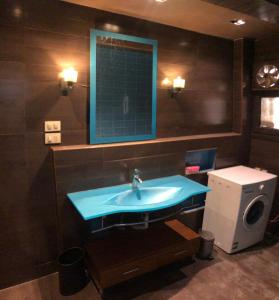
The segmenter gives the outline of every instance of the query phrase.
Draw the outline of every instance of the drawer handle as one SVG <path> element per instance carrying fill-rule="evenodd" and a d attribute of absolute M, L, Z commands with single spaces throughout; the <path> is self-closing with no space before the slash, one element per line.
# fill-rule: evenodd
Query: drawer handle
<path fill-rule="evenodd" d="M 139 269 L 140 268 L 136 268 L 132 269 L 121 274 L 123 275 L 127 275 L 138 271 Z"/>
<path fill-rule="evenodd" d="M 177 256 L 188 252 L 188 250 L 184 250 L 180 251 L 176 253 L 175 252 L 175 256 Z"/>

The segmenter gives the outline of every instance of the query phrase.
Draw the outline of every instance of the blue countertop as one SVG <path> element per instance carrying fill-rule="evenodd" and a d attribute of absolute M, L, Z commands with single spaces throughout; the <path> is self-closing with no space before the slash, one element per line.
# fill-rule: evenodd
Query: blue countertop
<path fill-rule="evenodd" d="M 125 202 L 119 202 L 123 197 L 118 195 L 123 195 L 128 193 L 133 194 L 131 184 L 126 184 L 89 190 L 67 194 L 67 196 L 82 217 L 85 221 L 104 216 L 119 213 L 131 213 L 150 212 L 170 207 L 178 204 L 194 196 L 211 191 L 208 187 L 191 180 L 180 175 L 176 175 L 174 176 L 165 177 L 144 181 L 139 187 L 139 191 L 153 191 L 155 189 L 161 190 L 165 188 L 166 191 L 170 191 L 170 193 L 162 193 L 161 191 L 160 197 L 167 195 L 163 200 L 154 199 L 154 203 L 148 203 L 143 205 L 140 201 L 142 200 L 138 198 L 139 205 L 134 204 L 130 205 L 125 205 Z M 114 199 L 121 199 L 119 200 L 112 200 Z"/>

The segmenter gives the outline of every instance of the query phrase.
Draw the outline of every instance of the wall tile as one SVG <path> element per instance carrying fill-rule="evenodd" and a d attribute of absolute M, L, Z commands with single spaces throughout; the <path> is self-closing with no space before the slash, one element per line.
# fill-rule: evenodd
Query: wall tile
<path fill-rule="evenodd" d="M 103 155 L 104 149 L 100 148 L 97 148 L 93 149 L 83 149 L 82 151 L 78 150 L 57 151 L 54 152 L 54 162 L 56 166 L 74 165 L 82 163 L 84 161 L 99 161 L 103 159 Z"/>
<path fill-rule="evenodd" d="M 1 106 L 0 113 L 0 134 L 24 134 L 25 130 L 25 111 L 24 88 L 24 84 L 22 81 L 4 80 L 0 80 L 0 108 Z"/>
<path fill-rule="evenodd" d="M 61 91 L 58 84 L 58 81 L 46 83 L 42 82 L 28 82 L 25 89 L 26 103 L 26 126 L 28 131 L 33 131 L 40 132 L 44 131 L 44 120 L 60 120 L 62 123 L 62 130 L 79 130 L 87 128 L 87 90 L 80 88 L 79 93 L 74 99 L 71 94 L 69 97 L 61 96 Z"/>
<path fill-rule="evenodd" d="M 23 62 L 24 60 L 23 51 L 22 51 L 24 44 L 24 35 L 23 28 L 21 28 L 10 26 L 1 26 L 0 29 L 1 42 L 0 47 L 0 61 L 6 61 Z"/>
<path fill-rule="evenodd" d="M 8 167 L 7 166 L 12 168 L 23 167 L 27 164 L 25 164 L 24 145 L 25 147 L 24 135 L 0 135 L 0 158 L 1 156 L 0 164 L 1 168 L 6 167 Z"/>

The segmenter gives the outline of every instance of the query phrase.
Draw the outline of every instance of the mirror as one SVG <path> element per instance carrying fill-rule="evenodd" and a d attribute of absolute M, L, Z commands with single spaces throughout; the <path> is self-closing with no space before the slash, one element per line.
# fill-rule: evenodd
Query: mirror
<path fill-rule="evenodd" d="M 157 70 L 157 41 L 143 38 L 97 30 L 91 30 L 91 37 L 90 62 L 90 144 L 143 140 L 156 138 L 156 92 Z"/>

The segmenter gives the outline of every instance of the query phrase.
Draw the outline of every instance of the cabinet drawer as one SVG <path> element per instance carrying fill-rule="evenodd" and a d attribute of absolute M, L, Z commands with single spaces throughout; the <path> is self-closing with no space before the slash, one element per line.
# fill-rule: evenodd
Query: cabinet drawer
<path fill-rule="evenodd" d="M 122 265 L 116 268 L 107 270 L 101 273 L 100 276 L 100 282 L 103 288 L 108 287 L 121 282 L 135 277 L 145 273 L 156 269 L 157 267 L 156 258 L 152 256 L 150 257 L 144 258 L 133 262 Z"/>
<path fill-rule="evenodd" d="M 167 249 L 165 249 L 157 256 L 158 266 L 162 266 L 173 262 L 185 259 L 185 258 L 193 255 L 193 252 L 191 247 L 188 246 L 190 245 L 184 244 L 185 245 L 181 244 L 183 245 L 178 245 L 178 246 Z"/>

